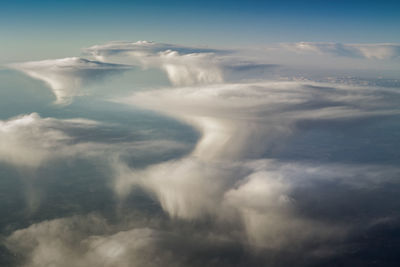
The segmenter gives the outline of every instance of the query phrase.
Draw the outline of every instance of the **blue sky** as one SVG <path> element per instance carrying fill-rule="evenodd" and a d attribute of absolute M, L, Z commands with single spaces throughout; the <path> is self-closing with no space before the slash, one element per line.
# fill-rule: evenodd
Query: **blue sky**
<path fill-rule="evenodd" d="M 367 43 L 400 42 L 400 35 L 398 29 L 400 25 L 400 5 L 398 1 L 198 1 L 75 1 L 26 1 L 18 0 L 3 2 L 0 11 L 1 56 L 11 60 L 12 56 L 21 57 L 21 49 L 31 54 L 55 56 L 54 50 L 61 54 L 76 53 L 80 48 L 96 43 L 114 40 L 150 40 L 174 43 L 220 45 L 239 45 L 250 46 L 268 43 L 310 41 L 319 42 Z"/>

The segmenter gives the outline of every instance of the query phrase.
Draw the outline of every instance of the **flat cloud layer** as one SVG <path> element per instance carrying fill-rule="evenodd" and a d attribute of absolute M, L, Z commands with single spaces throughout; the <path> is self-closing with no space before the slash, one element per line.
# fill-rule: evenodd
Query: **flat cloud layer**
<path fill-rule="evenodd" d="M 31 77 L 45 82 L 52 90 L 56 98 L 56 103 L 61 104 L 65 104 L 70 103 L 71 99 L 75 96 L 86 94 L 81 87 L 89 83 L 101 80 L 102 77 L 124 71 L 130 68 L 129 66 L 93 61 L 76 57 L 72 57 L 70 58 L 57 59 L 38 61 L 28 62 L 11 64 L 10 67 L 21 71 Z"/>

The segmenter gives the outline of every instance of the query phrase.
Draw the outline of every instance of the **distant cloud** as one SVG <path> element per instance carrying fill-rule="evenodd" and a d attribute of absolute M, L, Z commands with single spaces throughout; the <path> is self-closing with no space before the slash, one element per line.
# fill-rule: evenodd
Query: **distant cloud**
<path fill-rule="evenodd" d="M 9 67 L 19 70 L 33 78 L 43 81 L 51 88 L 56 98 L 56 104 L 68 104 L 74 96 L 82 95 L 85 94 L 81 87 L 93 82 L 97 82 L 105 76 L 121 72 L 130 68 L 129 66 L 88 60 L 82 58 L 73 57 L 69 58 L 57 59 L 10 64 Z"/>
<path fill-rule="evenodd" d="M 126 56 L 133 55 L 151 55 L 156 54 L 162 52 L 171 51 L 175 51 L 182 55 L 191 54 L 204 53 L 226 54 L 230 50 L 215 49 L 206 47 L 194 46 L 187 46 L 175 44 L 159 43 L 147 41 L 128 42 L 124 41 L 116 41 L 100 45 L 95 45 L 88 48 L 84 49 L 85 52 L 99 59 L 103 59 L 104 56 L 121 55 L 121 54 Z"/>
<path fill-rule="evenodd" d="M 159 68 L 165 71 L 172 84 L 177 85 L 190 85 L 198 83 L 211 83 L 222 82 L 222 74 L 216 63 L 215 55 L 222 54 L 226 54 L 228 51 L 207 48 L 176 45 L 143 41 L 136 42 L 113 42 L 102 45 L 96 45 L 83 50 L 98 60 L 111 62 L 115 62 L 127 64 L 138 65 L 144 68 Z"/>
<path fill-rule="evenodd" d="M 307 53 L 326 54 L 343 57 L 365 58 L 368 59 L 391 59 L 400 57 L 400 44 L 383 43 L 371 44 L 350 44 L 334 43 L 312 42 L 300 42 L 298 43 L 286 43 L 281 45 L 282 47 L 296 52 L 303 53 Z"/>

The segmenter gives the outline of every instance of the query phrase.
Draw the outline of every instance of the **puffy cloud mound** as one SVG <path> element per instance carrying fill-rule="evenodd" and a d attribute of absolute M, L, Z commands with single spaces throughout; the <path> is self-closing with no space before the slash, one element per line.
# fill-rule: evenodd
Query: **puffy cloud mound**
<path fill-rule="evenodd" d="M 51 88 L 56 98 L 56 103 L 61 104 L 68 104 L 74 96 L 77 96 L 85 94 L 81 87 L 88 84 L 101 80 L 105 76 L 127 70 L 131 67 L 125 65 L 115 64 L 93 61 L 76 57 L 70 57 L 72 58 L 54 59 L 48 60 L 27 62 L 11 64 L 10 67 L 19 70 L 33 78 L 43 81 Z"/>
<path fill-rule="evenodd" d="M 89 143 L 83 144 L 75 143 L 73 138 L 64 131 L 66 129 L 85 129 L 95 127 L 97 122 L 84 119 L 58 120 L 51 118 L 41 118 L 36 112 L 28 115 L 24 115 L 4 121 L 0 121 L 0 160 L 8 162 L 13 164 L 25 166 L 37 166 L 55 156 L 75 154 L 86 151 L 90 147 Z"/>

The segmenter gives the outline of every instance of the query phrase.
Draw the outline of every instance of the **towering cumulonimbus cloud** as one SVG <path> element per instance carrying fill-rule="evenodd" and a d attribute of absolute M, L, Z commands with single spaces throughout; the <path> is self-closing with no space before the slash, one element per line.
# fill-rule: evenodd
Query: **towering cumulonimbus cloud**
<path fill-rule="evenodd" d="M 43 81 L 49 86 L 56 97 L 56 104 L 69 104 L 74 96 L 84 95 L 85 93 L 82 87 L 91 83 L 100 81 L 106 76 L 113 74 L 119 73 L 131 68 L 131 67 L 125 65 L 100 62 L 76 57 L 71 57 L 69 58 L 55 59 L 18 63 L 11 64 L 10 67 L 20 71 L 35 79 Z"/>

